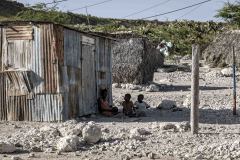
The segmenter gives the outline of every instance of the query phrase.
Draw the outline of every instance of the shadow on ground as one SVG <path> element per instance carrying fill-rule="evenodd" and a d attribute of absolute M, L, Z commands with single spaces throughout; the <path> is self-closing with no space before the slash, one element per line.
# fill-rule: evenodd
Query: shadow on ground
<path fill-rule="evenodd" d="M 126 123 L 137 122 L 178 122 L 189 121 L 190 119 L 190 109 L 184 108 L 183 107 L 181 111 L 172 112 L 171 110 L 166 110 L 152 109 L 148 111 L 148 117 L 132 118 L 127 117 L 122 115 L 122 113 L 114 117 L 108 118 L 110 117 L 104 117 L 100 115 L 95 116 L 97 117 L 91 118 L 87 118 L 84 120 L 89 121 L 95 121 L 100 123 L 103 122 L 122 122 Z M 239 115 L 235 116 L 232 114 L 232 110 L 228 109 L 217 110 L 209 109 L 200 109 L 199 112 L 199 121 L 200 123 L 209 124 L 240 124 L 240 117 Z"/>
<path fill-rule="evenodd" d="M 164 92 L 169 92 L 184 91 L 189 91 L 191 90 L 191 86 L 189 85 L 166 85 L 161 88 L 164 88 L 159 91 Z M 203 91 L 212 90 L 220 90 L 231 89 L 228 87 L 222 87 L 206 86 L 200 86 L 199 89 Z"/>

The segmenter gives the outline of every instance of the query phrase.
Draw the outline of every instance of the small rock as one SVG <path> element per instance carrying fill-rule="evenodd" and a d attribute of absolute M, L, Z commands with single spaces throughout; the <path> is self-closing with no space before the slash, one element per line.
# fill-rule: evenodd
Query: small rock
<path fill-rule="evenodd" d="M 221 70 L 221 74 L 226 77 L 231 77 L 232 75 L 232 68 L 225 68 Z"/>
<path fill-rule="evenodd" d="M 183 105 L 184 107 L 189 108 L 191 107 L 191 95 L 187 95 L 186 99 L 184 100 Z"/>
<path fill-rule="evenodd" d="M 157 108 L 159 109 L 170 110 L 177 107 L 176 102 L 177 101 L 167 100 L 163 100 L 158 106 Z"/>
<path fill-rule="evenodd" d="M 76 155 L 74 156 L 80 156 L 81 154 L 81 152 L 80 151 L 76 151 L 74 154 Z"/>
<path fill-rule="evenodd" d="M 131 84 L 126 84 L 126 89 L 131 90 L 137 90 L 141 89 L 141 87 L 137 85 Z"/>
<path fill-rule="evenodd" d="M 151 152 L 146 156 L 150 159 L 154 159 L 154 153 Z"/>
<path fill-rule="evenodd" d="M 30 150 L 33 152 L 42 152 L 42 151 L 41 147 L 33 146 L 33 148 L 32 146 Z"/>
<path fill-rule="evenodd" d="M 88 125 L 84 127 L 82 131 L 82 135 L 85 142 L 86 141 L 88 143 L 96 143 L 100 140 L 102 135 L 101 128 L 98 126 L 94 124 L 88 123 Z"/>
<path fill-rule="evenodd" d="M 124 154 L 122 155 L 121 156 L 121 160 L 130 160 L 130 159 L 129 155 Z"/>
<path fill-rule="evenodd" d="M 56 153 L 56 155 L 61 155 L 62 154 L 61 151 L 58 150 Z"/>
<path fill-rule="evenodd" d="M 53 153 L 53 150 L 55 149 L 51 148 L 46 148 L 44 152 L 47 153 Z"/>
<path fill-rule="evenodd" d="M 156 85 L 153 84 L 149 85 L 148 88 L 147 86 L 145 91 L 148 92 L 158 92 L 159 91 L 159 87 Z"/>
<path fill-rule="evenodd" d="M 126 84 L 121 84 L 121 88 L 123 89 L 126 89 Z"/>
<path fill-rule="evenodd" d="M 176 125 L 177 129 L 181 132 L 185 132 L 190 130 L 191 127 L 189 122 L 181 122 L 181 123 Z"/>
<path fill-rule="evenodd" d="M 59 151 L 66 152 L 72 152 L 77 150 L 77 146 L 79 142 L 79 138 L 77 136 L 73 135 L 74 136 L 67 136 L 60 139 L 57 144 L 57 148 Z"/>
<path fill-rule="evenodd" d="M 19 157 L 17 156 L 13 156 L 12 155 L 11 160 L 23 160 Z"/>
<path fill-rule="evenodd" d="M 69 120 L 63 123 L 63 125 L 68 125 L 66 126 L 70 125 L 73 125 L 78 123 L 78 121 L 74 119 L 70 120 Z"/>
<path fill-rule="evenodd" d="M 131 130 L 130 131 L 129 138 L 138 140 L 142 140 L 145 138 L 142 136 L 149 134 L 150 134 L 150 132 L 142 128 L 138 129 L 140 128 L 135 128 Z"/>
<path fill-rule="evenodd" d="M 161 124 L 161 129 L 164 130 L 169 130 L 173 129 L 176 130 L 177 129 L 176 125 L 175 125 L 171 123 L 166 123 L 162 125 Z"/>
<path fill-rule="evenodd" d="M 113 83 L 112 86 L 112 88 L 121 88 L 121 84 L 117 83 Z"/>
<path fill-rule="evenodd" d="M 16 151 L 16 148 L 14 144 L 10 143 L 0 142 L 0 153 L 12 153 Z"/>
<path fill-rule="evenodd" d="M 35 156 L 35 154 L 34 153 L 30 153 L 28 156 L 28 158 L 34 158 Z"/>

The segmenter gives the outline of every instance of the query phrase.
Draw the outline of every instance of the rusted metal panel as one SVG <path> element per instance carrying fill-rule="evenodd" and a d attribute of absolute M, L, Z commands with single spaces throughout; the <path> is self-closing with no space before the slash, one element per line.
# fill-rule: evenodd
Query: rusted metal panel
<path fill-rule="evenodd" d="M 83 44 L 82 49 L 82 53 L 84 58 L 82 62 L 82 96 L 83 102 L 79 109 L 79 114 L 80 116 L 89 114 L 94 113 L 96 112 L 97 104 L 96 105 L 97 96 L 96 91 L 97 93 L 97 86 L 96 75 L 95 60 L 95 56 L 94 45 L 89 45 Z"/>
<path fill-rule="evenodd" d="M 32 40 L 33 38 L 33 28 L 29 25 L 26 25 L 22 26 L 15 26 L 7 27 L 6 30 L 6 36 L 7 40 Z"/>
<path fill-rule="evenodd" d="M 27 71 L 7 71 L 9 72 L 5 72 L 5 76 L 7 79 L 6 84 L 7 82 L 7 86 L 6 86 L 8 91 L 7 95 L 9 96 L 13 96 L 28 95 L 32 92 L 32 86 L 30 78 L 29 80 L 29 75 Z"/>
<path fill-rule="evenodd" d="M 6 76 L 2 73 L 0 73 L 0 87 L 1 85 L 0 90 L 0 120 L 7 120 L 7 112 L 6 108 L 7 104 L 6 106 L 7 101 L 7 97 L 6 93 L 7 95 L 6 84 Z"/>
<path fill-rule="evenodd" d="M 2 71 L 2 28 L 0 25 L 0 71 Z"/>
<path fill-rule="evenodd" d="M 57 92 L 58 78 L 57 80 L 58 75 L 58 71 L 57 56 L 55 51 L 54 53 L 53 40 L 53 31 L 54 29 L 53 24 L 48 24 L 50 25 L 42 25 L 40 26 L 41 32 L 41 45 L 42 43 L 41 49 L 43 57 L 42 58 L 43 67 L 44 79 L 44 93 L 55 93 Z"/>
<path fill-rule="evenodd" d="M 30 64 L 31 54 L 31 41 L 27 40 L 10 40 L 12 41 L 7 41 L 7 50 L 6 54 L 3 55 L 5 59 L 5 61 L 4 66 L 5 66 L 4 70 L 21 69 L 29 69 L 28 66 L 29 62 Z"/>
<path fill-rule="evenodd" d="M 82 57 L 81 56 L 81 34 L 77 32 L 72 30 L 64 29 L 64 64 L 65 66 L 69 66 L 77 68 L 81 68 L 81 58 L 84 58 Z"/>
<path fill-rule="evenodd" d="M 7 116 L 6 120 L 15 121 L 30 121 L 45 122 L 43 121 L 54 122 L 61 121 L 63 120 L 62 113 L 63 109 L 62 100 L 62 95 L 58 94 L 46 94 L 44 95 L 37 95 L 32 99 L 28 99 L 27 96 L 9 96 L 7 102 L 7 107 L 4 108 L 4 111 L 7 112 Z"/>

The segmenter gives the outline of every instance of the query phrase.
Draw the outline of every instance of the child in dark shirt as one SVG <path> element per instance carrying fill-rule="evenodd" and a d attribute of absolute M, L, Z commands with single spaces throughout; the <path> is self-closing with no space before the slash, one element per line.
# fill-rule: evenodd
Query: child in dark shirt
<path fill-rule="evenodd" d="M 123 109 L 123 113 L 127 116 L 131 117 L 135 117 L 136 116 L 134 108 L 134 104 L 133 103 L 130 99 L 131 99 L 131 95 L 130 94 L 126 94 L 124 98 L 125 101 L 122 102 Z"/>

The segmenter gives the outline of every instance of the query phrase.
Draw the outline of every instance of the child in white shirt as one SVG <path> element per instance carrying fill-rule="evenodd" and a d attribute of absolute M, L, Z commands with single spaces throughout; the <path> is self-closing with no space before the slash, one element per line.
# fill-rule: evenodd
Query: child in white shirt
<path fill-rule="evenodd" d="M 150 107 L 147 103 L 143 101 L 144 97 L 144 95 L 140 94 L 139 96 L 138 94 L 138 99 L 134 104 L 135 109 L 136 113 L 136 115 L 137 117 L 146 116 L 146 112 L 149 107 Z"/>

